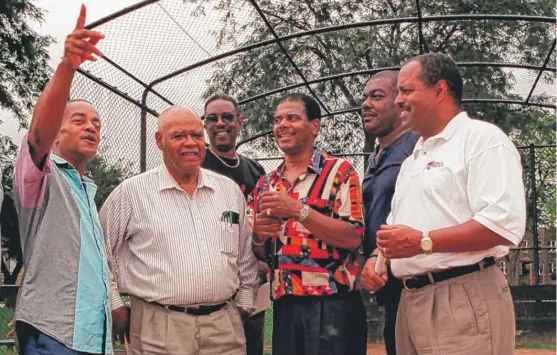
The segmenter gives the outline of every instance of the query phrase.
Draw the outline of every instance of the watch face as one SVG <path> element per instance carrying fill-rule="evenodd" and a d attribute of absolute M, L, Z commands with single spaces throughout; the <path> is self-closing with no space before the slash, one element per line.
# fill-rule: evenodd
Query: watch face
<path fill-rule="evenodd" d="M 432 243 L 431 239 L 427 238 L 423 238 L 420 244 L 423 251 L 426 252 L 431 251 L 432 247 Z"/>

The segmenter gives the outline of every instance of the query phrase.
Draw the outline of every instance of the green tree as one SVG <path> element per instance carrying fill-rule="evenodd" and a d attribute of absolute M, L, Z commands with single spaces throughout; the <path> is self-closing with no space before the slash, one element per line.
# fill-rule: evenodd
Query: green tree
<path fill-rule="evenodd" d="M 341 30 L 282 41 L 284 47 L 308 80 L 348 72 L 400 65 L 409 58 L 420 53 L 420 33 L 417 23 L 399 23 L 395 24 Z M 423 50 L 427 52 L 443 52 L 460 61 L 506 62 L 541 65 L 550 49 L 554 29 L 550 24 L 513 21 L 445 21 L 423 23 Z M 358 1 L 354 0 L 306 1 L 288 0 L 258 0 L 257 2 L 279 36 L 324 27 L 374 20 L 417 16 L 416 3 L 412 1 L 378 0 Z M 236 55 L 219 63 L 208 83 L 206 97 L 217 91 L 224 91 L 242 99 L 300 82 L 300 77 L 277 45 L 273 44 Z M 241 46 L 273 38 L 265 24 L 256 14 L 246 20 L 246 2 L 240 6 L 233 0 L 203 1 L 195 13 L 198 17 L 210 11 L 220 11 L 226 22 L 217 35 L 219 49 L 229 45 Z M 422 15 L 457 14 L 491 14 L 555 16 L 554 2 L 547 0 L 503 0 L 493 1 L 427 0 L 421 2 Z M 462 67 L 465 84 L 465 97 L 517 99 L 519 95 L 513 92 L 517 79 L 511 70 L 493 67 Z M 332 153 L 361 151 L 364 142 L 359 115 L 352 113 L 324 119 L 319 144 Z M 355 75 L 311 85 L 331 112 L 359 106 L 359 97 L 369 75 Z M 466 105 L 471 114 L 497 124 L 507 132 L 517 131 L 523 134 L 538 123 L 523 115 L 534 111 L 506 105 Z M 244 138 L 270 129 L 273 103 L 277 95 L 243 104 L 241 109 L 247 118 L 244 130 Z M 263 149 L 270 153 L 276 153 L 271 139 L 262 139 L 255 143 L 256 149 Z M 555 66 L 554 57 L 548 65 Z M 308 91 L 303 86 L 296 91 Z M 552 82 L 552 76 L 543 78 Z"/>
<path fill-rule="evenodd" d="M 35 5 L 29 0 L 9 0 L 0 2 L 0 106 L 14 113 L 19 121 L 20 127 L 27 127 L 27 117 L 35 102 L 38 95 L 42 90 L 48 79 L 51 69 L 48 65 L 49 56 L 47 50 L 49 45 L 53 41 L 52 37 L 40 35 L 31 29 L 28 22 L 42 22 L 44 18 L 44 11 Z"/>
<path fill-rule="evenodd" d="M 14 167 L 14 162 L 17 151 L 17 147 L 11 138 L 0 134 L 0 166 L 2 191 L 4 195 L 2 204 L 0 204 L 0 226 L 2 246 L 8 249 L 8 257 L 21 261 L 21 247 L 17 220 L 17 216 L 13 202 L 12 183 L 12 178 Z M 4 283 L 9 284 L 13 284 L 22 266 L 20 262 L 15 264 L 16 266 L 13 271 L 9 271 L 3 259 L 0 263 L 0 269 L 4 276 Z"/>
<path fill-rule="evenodd" d="M 86 175 L 96 183 L 97 187 L 97 192 L 95 198 L 95 202 L 99 210 L 103 203 L 115 187 L 119 185 L 125 179 L 133 175 L 130 164 L 125 164 L 121 161 L 115 164 L 109 163 L 102 153 L 93 157 L 87 166 Z"/>

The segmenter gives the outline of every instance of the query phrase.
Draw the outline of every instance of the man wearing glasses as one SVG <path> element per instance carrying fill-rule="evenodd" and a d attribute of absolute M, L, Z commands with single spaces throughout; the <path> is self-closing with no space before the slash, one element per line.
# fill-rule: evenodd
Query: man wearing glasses
<path fill-rule="evenodd" d="M 238 102 L 232 97 L 225 94 L 215 94 L 205 103 L 204 124 L 209 140 L 209 144 L 202 167 L 213 171 L 228 177 L 235 181 L 240 187 L 246 198 L 253 189 L 260 177 L 266 173 L 263 167 L 255 161 L 236 153 L 236 141 L 243 124 L 243 117 L 239 115 Z M 246 342 L 247 355 L 263 355 L 264 341 L 264 332 L 265 312 L 261 312 L 244 320 L 244 327 Z M 260 263 L 259 272 L 260 283 L 266 282 L 267 267 L 265 263 Z"/>
<path fill-rule="evenodd" d="M 203 117 L 205 129 L 209 139 L 209 146 L 202 167 L 216 172 L 226 176 L 234 180 L 240 187 L 246 198 L 254 187 L 260 176 L 265 174 L 263 167 L 255 161 L 236 153 L 236 143 L 238 135 L 241 131 L 244 117 L 239 115 L 238 104 L 234 98 L 225 94 L 216 94 L 210 98 L 205 104 L 205 112 Z"/>

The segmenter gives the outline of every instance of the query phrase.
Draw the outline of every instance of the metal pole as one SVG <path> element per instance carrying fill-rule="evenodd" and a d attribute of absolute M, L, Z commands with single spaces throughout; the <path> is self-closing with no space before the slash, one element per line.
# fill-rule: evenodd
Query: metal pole
<path fill-rule="evenodd" d="M 140 172 L 142 173 L 146 171 L 146 149 L 147 151 L 146 144 L 147 136 L 146 132 L 147 128 L 147 111 L 142 108 L 140 119 Z M 152 86 L 148 86 L 143 92 L 141 101 L 142 105 L 146 107 L 146 102 L 150 87 Z"/>
<path fill-rule="evenodd" d="M 530 169 L 531 197 L 532 224 L 533 242 L 534 245 L 533 250 L 534 271 L 535 283 L 536 287 L 540 285 L 539 265 L 539 251 L 538 224 L 537 201 L 536 183 L 535 172 L 535 146 L 532 142 L 529 146 Z"/>

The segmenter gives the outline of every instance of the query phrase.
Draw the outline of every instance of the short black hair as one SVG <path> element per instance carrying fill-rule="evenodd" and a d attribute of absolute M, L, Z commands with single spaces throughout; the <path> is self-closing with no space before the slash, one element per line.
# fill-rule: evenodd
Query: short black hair
<path fill-rule="evenodd" d="M 232 103 L 236 111 L 236 114 L 239 114 L 239 106 L 237 100 L 233 97 L 229 95 L 222 93 L 217 93 L 210 97 L 206 102 L 204 106 L 204 111 L 208 110 L 207 109 L 207 106 L 212 102 L 217 100 L 221 100 L 228 101 Z"/>
<path fill-rule="evenodd" d="M 390 70 L 382 70 L 372 75 L 368 82 L 374 79 L 386 79 L 390 80 L 393 86 L 394 93 L 395 92 L 397 92 L 397 88 L 398 76 L 399 72 L 398 71 Z"/>
<path fill-rule="evenodd" d="M 311 121 L 315 119 L 321 120 L 321 109 L 317 101 L 312 97 L 308 95 L 301 93 L 288 93 L 279 98 L 275 107 L 282 103 L 286 101 L 298 101 L 303 103 L 308 121 Z"/>
<path fill-rule="evenodd" d="M 463 88 L 463 81 L 458 66 L 454 60 L 447 55 L 439 53 L 428 53 L 410 59 L 407 63 L 414 61 L 417 61 L 421 67 L 420 79 L 424 82 L 426 86 L 430 87 L 441 80 L 445 80 L 447 84 L 449 94 L 454 100 L 456 104 L 460 106 L 462 102 Z"/>

